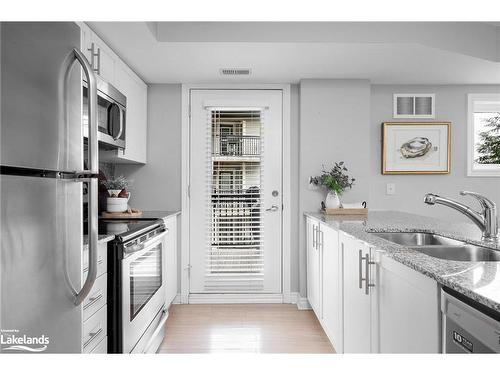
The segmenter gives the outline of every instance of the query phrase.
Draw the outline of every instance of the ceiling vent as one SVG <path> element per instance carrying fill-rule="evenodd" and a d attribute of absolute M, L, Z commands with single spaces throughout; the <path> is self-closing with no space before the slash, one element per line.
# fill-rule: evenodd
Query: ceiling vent
<path fill-rule="evenodd" d="M 435 94 L 394 94 L 393 99 L 393 118 L 435 118 Z"/>
<path fill-rule="evenodd" d="M 247 68 L 224 68 L 220 70 L 220 71 L 222 75 L 230 76 L 234 76 L 239 75 L 237 76 L 246 75 L 250 75 L 251 73 L 251 69 Z"/>

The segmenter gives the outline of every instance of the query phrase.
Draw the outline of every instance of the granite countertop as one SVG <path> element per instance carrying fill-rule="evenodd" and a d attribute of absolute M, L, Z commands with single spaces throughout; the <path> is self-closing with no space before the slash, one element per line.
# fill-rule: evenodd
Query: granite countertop
<path fill-rule="evenodd" d="M 371 210 L 367 216 L 325 215 L 321 213 L 307 212 L 305 215 L 319 220 L 332 228 L 340 230 L 372 245 L 378 249 L 384 250 L 387 256 L 419 272 L 456 291 L 500 312 L 500 262 L 454 261 L 441 259 L 429 256 L 413 249 L 387 241 L 372 234 L 369 232 L 412 232 L 421 231 L 443 235 L 448 237 L 491 248 L 500 250 L 500 244 L 492 244 L 481 241 L 481 232 L 473 223 L 451 222 L 418 215 L 395 211 Z"/>
<path fill-rule="evenodd" d="M 169 217 L 178 215 L 182 212 L 180 211 L 143 211 L 142 215 L 136 218 L 130 218 L 130 220 L 139 219 L 165 219 Z M 129 220 L 129 218 L 124 218 L 124 220 Z"/>

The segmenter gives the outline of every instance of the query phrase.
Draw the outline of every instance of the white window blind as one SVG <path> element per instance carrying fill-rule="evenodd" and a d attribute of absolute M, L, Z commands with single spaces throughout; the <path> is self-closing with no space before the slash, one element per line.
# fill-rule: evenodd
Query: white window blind
<path fill-rule="evenodd" d="M 206 110 L 209 114 L 208 123 L 207 182 L 208 180 L 207 201 L 209 205 L 207 222 L 209 235 L 206 260 L 205 287 L 206 292 L 222 293 L 253 292 L 262 290 L 264 286 L 264 262 L 262 241 L 263 237 L 261 195 L 262 197 L 262 156 L 263 116 L 261 110 L 249 109 L 213 109 Z"/>

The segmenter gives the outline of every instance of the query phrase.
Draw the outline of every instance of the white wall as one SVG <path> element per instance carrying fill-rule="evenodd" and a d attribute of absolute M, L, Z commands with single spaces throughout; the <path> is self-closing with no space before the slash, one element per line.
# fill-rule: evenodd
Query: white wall
<path fill-rule="evenodd" d="M 306 263 L 305 240 L 305 220 L 302 213 L 309 211 L 317 211 L 320 207 L 320 202 L 325 199 L 325 191 L 309 191 L 308 181 L 309 176 L 320 175 L 323 163 L 327 169 L 336 161 L 345 161 L 350 175 L 356 178 L 355 186 L 341 198 L 346 202 L 369 200 L 369 173 L 371 155 L 370 148 L 370 139 L 368 125 L 370 121 L 370 85 L 368 80 L 303 80 L 300 84 L 300 148 L 299 171 L 299 241 L 301 248 L 299 257 L 300 265 L 300 296 L 306 296 Z"/>
<path fill-rule="evenodd" d="M 458 194 L 460 190 L 470 190 L 482 193 L 489 197 L 500 205 L 500 178 L 492 177 L 467 177 L 467 93 L 483 93 L 500 92 L 500 86 L 492 85 L 488 86 L 454 85 L 443 86 L 399 85 L 373 85 L 371 91 L 371 116 L 369 133 L 371 154 L 369 174 L 370 190 L 369 203 L 371 208 L 397 209 L 430 216 L 463 221 L 469 221 L 466 217 L 448 208 L 440 206 L 428 206 L 423 203 L 423 195 L 429 191 L 463 201 L 467 204 L 475 204 L 471 198 L 462 197 Z M 385 121 L 392 121 L 392 93 L 436 93 L 436 121 L 451 121 L 452 146 L 451 150 L 452 154 L 451 173 L 444 175 L 382 175 L 380 171 L 381 167 L 381 123 Z M 396 195 L 390 196 L 385 194 L 386 186 L 389 182 L 396 184 Z"/>

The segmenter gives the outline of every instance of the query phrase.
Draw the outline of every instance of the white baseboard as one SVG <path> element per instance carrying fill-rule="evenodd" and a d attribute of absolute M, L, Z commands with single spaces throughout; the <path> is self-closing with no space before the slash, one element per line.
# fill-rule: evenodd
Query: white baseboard
<path fill-rule="evenodd" d="M 177 294 L 171 304 L 181 304 L 181 298 L 180 294 Z"/>
<path fill-rule="evenodd" d="M 253 303 L 251 304 L 260 303 L 284 303 L 284 298 L 282 294 L 189 294 L 189 304 L 238 304 Z"/>
<path fill-rule="evenodd" d="M 311 308 L 307 298 L 306 297 L 302 297 L 299 295 L 298 294 L 297 304 L 297 308 L 300 310 L 310 310 Z"/>

